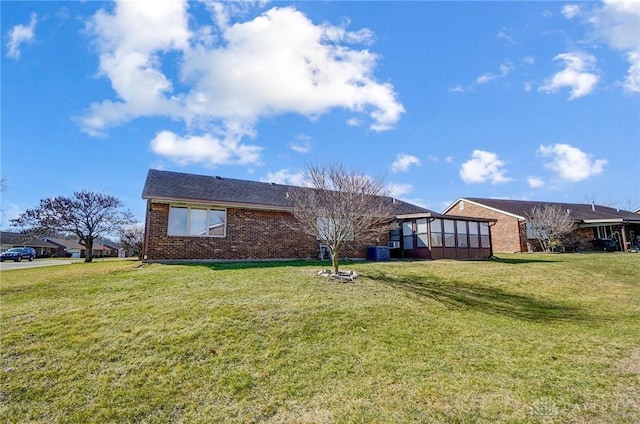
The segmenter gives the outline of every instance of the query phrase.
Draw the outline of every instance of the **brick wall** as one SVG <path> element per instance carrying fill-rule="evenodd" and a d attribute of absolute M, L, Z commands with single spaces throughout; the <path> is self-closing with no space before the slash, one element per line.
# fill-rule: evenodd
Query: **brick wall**
<path fill-rule="evenodd" d="M 148 260 L 181 259 L 210 259 L 233 260 L 268 259 L 309 259 L 318 257 L 319 245 L 317 240 L 292 228 L 296 222 L 291 214 L 285 212 L 227 208 L 227 218 L 226 237 L 201 237 L 167 236 L 169 204 L 149 202 L 147 210 L 147 240 L 146 252 Z M 340 257 L 359 258 L 366 258 L 366 246 L 377 243 L 370 241 L 348 243 L 340 254 Z"/>
<path fill-rule="evenodd" d="M 464 201 L 464 206 L 461 210 L 459 200 L 447 213 L 447 215 L 455 215 L 469 217 L 496 219 L 497 221 L 491 228 L 493 252 L 519 252 L 526 251 L 526 229 L 524 225 L 515 218 L 499 212 Z"/>

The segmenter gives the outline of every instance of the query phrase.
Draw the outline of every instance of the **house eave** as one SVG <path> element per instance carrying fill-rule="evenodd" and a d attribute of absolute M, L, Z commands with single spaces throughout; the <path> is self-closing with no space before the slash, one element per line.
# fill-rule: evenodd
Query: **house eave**
<path fill-rule="evenodd" d="M 640 223 L 640 219 L 636 220 L 623 218 L 615 218 L 611 219 L 594 219 L 582 220 L 581 222 L 585 224 L 595 225 L 602 224 L 636 224 Z"/>
<path fill-rule="evenodd" d="M 212 206 L 228 208 L 262 210 L 286 212 L 289 212 L 293 211 L 293 207 L 270 205 L 236 202 L 220 201 L 209 199 L 193 199 L 185 198 L 163 197 L 153 197 L 143 196 L 143 199 L 149 200 L 153 203 L 176 204 L 189 204 L 205 206 Z"/>
<path fill-rule="evenodd" d="M 459 198 L 446 208 L 443 212 L 445 215 L 457 204 L 461 201 L 464 201 L 474 205 L 480 207 L 499 213 L 515 218 L 522 221 L 526 221 L 525 217 L 515 214 L 499 209 L 492 207 L 464 198 Z"/>
<path fill-rule="evenodd" d="M 485 218 L 464 216 L 452 215 L 447 215 L 435 213 L 415 213 L 411 214 L 407 214 L 395 215 L 396 219 L 419 219 L 423 218 L 444 219 L 462 220 L 466 221 L 485 222 L 497 222 L 497 220 L 492 218 Z"/>
<path fill-rule="evenodd" d="M 435 218 L 434 214 L 430 213 L 413 213 L 411 214 L 403 214 L 395 215 L 396 220 L 397 219 L 410 219 L 429 218 Z"/>

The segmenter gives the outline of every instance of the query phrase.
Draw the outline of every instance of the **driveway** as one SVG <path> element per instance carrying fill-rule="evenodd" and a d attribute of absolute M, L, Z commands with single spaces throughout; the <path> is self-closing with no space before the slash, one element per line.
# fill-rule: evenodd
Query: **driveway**
<path fill-rule="evenodd" d="M 36 259 L 30 262 L 24 258 L 22 262 L 6 261 L 0 263 L 0 270 L 4 271 L 5 270 L 22 269 L 38 267 L 60 265 L 68 265 L 74 262 L 71 260 L 59 260 L 57 259 L 53 260 L 49 259 Z"/>

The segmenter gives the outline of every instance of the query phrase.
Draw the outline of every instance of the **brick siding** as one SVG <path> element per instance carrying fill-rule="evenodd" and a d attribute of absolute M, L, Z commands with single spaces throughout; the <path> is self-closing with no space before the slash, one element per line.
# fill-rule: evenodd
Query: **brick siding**
<path fill-rule="evenodd" d="M 149 202 L 147 210 L 146 241 L 147 245 L 145 249 L 148 260 L 192 259 L 217 260 L 316 259 L 319 252 L 319 242 L 312 237 L 294 229 L 296 222 L 293 216 L 287 212 L 232 208 L 227 208 L 226 237 L 206 237 L 168 236 L 167 233 L 170 204 Z M 343 248 L 340 257 L 355 258 L 366 258 L 366 246 L 376 244 L 371 240 L 359 243 L 354 241 Z"/>
<path fill-rule="evenodd" d="M 483 207 L 464 201 L 464 206 L 461 210 L 459 200 L 446 214 L 469 217 L 495 219 L 498 221 L 491 227 L 492 245 L 494 252 L 519 252 L 526 251 L 526 228 L 523 222 L 519 222 L 517 218 Z"/>

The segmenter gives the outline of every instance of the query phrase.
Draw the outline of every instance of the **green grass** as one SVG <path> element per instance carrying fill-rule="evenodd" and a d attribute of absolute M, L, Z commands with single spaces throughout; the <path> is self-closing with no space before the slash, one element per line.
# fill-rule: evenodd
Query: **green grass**
<path fill-rule="evenodd" d="M 243 264 L 146 265 L 131 261 L 101 262 L 1 272 L 1 306 L 0 421 L 11 423 L 414 423 L 640 423 L 640 255 L 632 254 L 501 255 L 501 259 L 485 262 L 436 261 L 344 264 L 342 268 L 355 270 L 362 275 L 355 283 L 343 284 L 318 277 L 315 272 L 329 265 L 310 262 Z"/>

